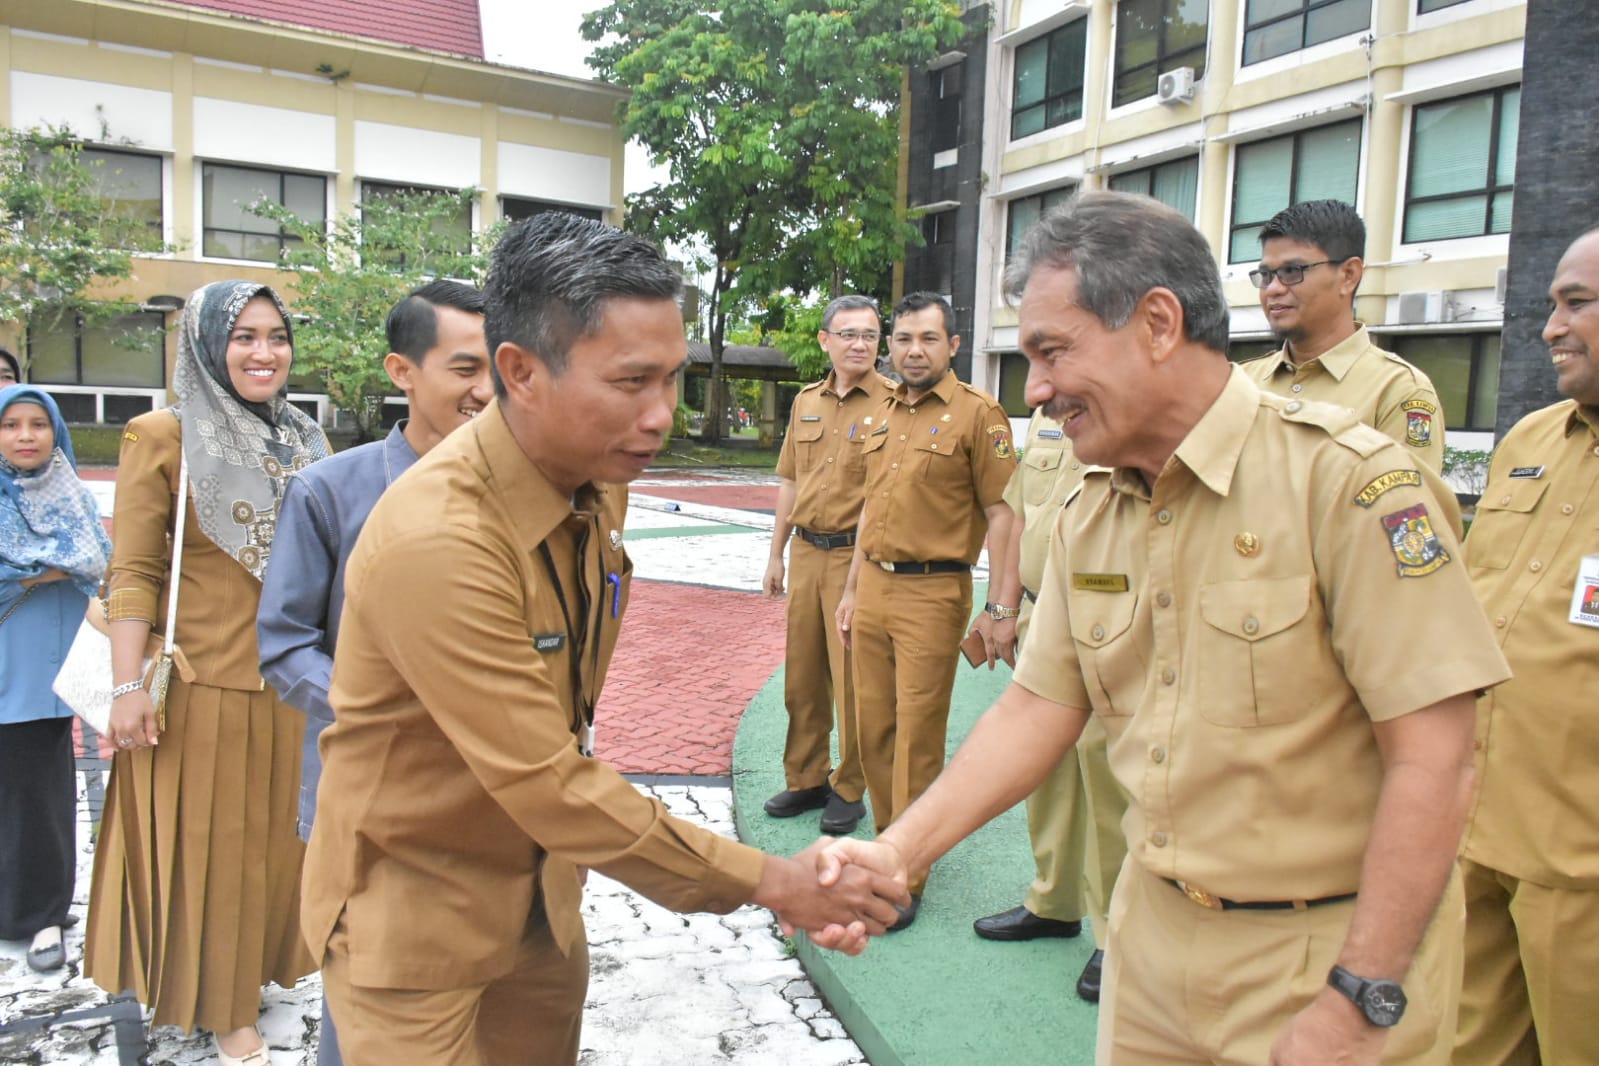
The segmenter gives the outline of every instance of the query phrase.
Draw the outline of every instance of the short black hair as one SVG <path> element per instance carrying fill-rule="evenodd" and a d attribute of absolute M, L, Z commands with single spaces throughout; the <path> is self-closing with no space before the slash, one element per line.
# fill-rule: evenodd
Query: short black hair
<path fill-rule="evenodd" d="M 441 279 L 428 283 L 414 290 L 396 304 L 387 316 L 386 333 L 389 350 L 402 355 L 415 364 L 421 364 L 425 356 L 437 343 L 437 324 L 436 307 L 448 307 L 479 315 L 485 314 L 486 302 L 481 290 L 463 283 Z"/>
<path fill-rule="evenodd" d="M 538 356 L 554 374 L 563 373 L 571 343 L 602 328 L 606 302 L 614 298 L 679 300 L 682 289 L 681 273 L 653 243 L 599 222 L 563 212 L 547 212 L 516 223 L 507 230 L 494 249 L 485 293 L 487 301 L 485 331 L 497 396 L 506 394 L 494 356 L 502 343 L 514 343 Z"/>
<path fill-rule="evenodd" d="M 0 346 L 0 357 L 10 364 L 16 382 L 21 383 L 23 379 L 20 363 L 16 356 L 6 348 Z"/>
<path fill-rule="evenodd" d="M 1272 217 L 1260 231 L 1259 239 L 1262 245 L 1270 239 L 1284 238 L 1316 245 L 1322 249 L 1329 259 L 1340 262 L 1353 257 L 1365 257 L 1366 229 L 1363 221 L 1352 205 L 1338 200 L 1324 199 L 1306 201 L 1289 206 Z"/>
<path fill-rule="evenodd" d="M 955 314 L 951 305 L 943 296 L 929 291 L 917 291 L 904 296 L 893 308 L 892 322 L 896 323 L 901 316 L 921 311 L 930 307 L 937 307 L 941 313 L 946 336 L 952 338 L 957 335 L 957 326 Z"/>

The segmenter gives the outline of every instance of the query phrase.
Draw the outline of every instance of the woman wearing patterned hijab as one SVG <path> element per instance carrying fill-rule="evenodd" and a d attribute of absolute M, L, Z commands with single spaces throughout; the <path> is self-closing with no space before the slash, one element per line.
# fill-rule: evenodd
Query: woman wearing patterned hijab
<path fill-rule="evenodd" d="M 0 939 L 29 939 L 28 965 L 41 972 L 59 969 L 66 963 L 62 932 L 74 892 L 76 788 L 71 710 L 51 691 L 54 675 L 78 631 L 88 599 L 104 572 L 111 546 L 93 498 L 78 480 L 70 436 L 53 399 L 36 387 L 0 387 L 0 913 Z"/>
<path fill-rule="evenodd" d="M 164 629 L 172 527 L 181 460 L 188 461 L 188 502 L 175 637 L 195 675 L 191 682 L 172 676 L 164 731 L 159 733 L 148 693 L 139 687 L 113 700 L 108 739 L 117 747 L 95 857 L 85 949 L 85 973 L 109 993 L 130 989 L 153 1013 L 152 1024 L 212 1030 L 223 1066 L 270 1062 L 255 1024 L 264 982 L 289 987 L 315 968 L 299 932 L 298 891 L 303 848 L 295 833 L 303 715 L 280 702 L 259 676 L 254 622 L 280 498 L 288 475 L 329 453 L 318 425 L 286 401 L 293 335 L 285 308 L 271 288 L 242 280 L 206 285 L 191 297 L 182 316 L 174 381 L 178 405 L 136 418 L 125 427 L 120 455 L 108 599 L 114 679 L 119 685 L 139 678 L 146 639 Z"/>

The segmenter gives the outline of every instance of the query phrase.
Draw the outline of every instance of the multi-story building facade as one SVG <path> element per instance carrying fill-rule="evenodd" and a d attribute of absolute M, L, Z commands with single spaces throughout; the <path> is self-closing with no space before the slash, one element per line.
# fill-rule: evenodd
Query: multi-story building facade
<path fill-rule="evenodd" d="M 1107 188 L 1148 193 L 1186 213 L 1210 241 L 1223 271 L 1237 357 L 1275 348 L 1246 272 L 1258 262 L 1260 225 L 1289 203 L 1330 196 L 1354 203 L 1368 224 L 1367 263 L 1356 311 L 1380 342 L 1427 370 L 1441 393 L 1453 448 L 1492 447 L 1509 227 L 1514 186 L 1525 4 L 1519 0 L 998 0 L 986 32 L 974 32 L 965 55 L 982 48 L 983 90 L 964 94 L 962 122 L 982 133 L 939 158 L 908 152 L 908 204 L 931 214 L 976 210 L 971 379 L 1000 397 L 1014 418 L 1024 416 L 1025 361 L 1017 349 L 1016 313 L 1002 299 L 1001 276 L 1008 253 L 1044 209 L 1082 189 Z M 981 153 L 966 197 L 929 203 L 915 196 L 920 168 L 969 168 L 968 151 Z M 913 82 L 913 131 L 923 124 Z M 919 287 L 925 276 L 908 268 L 906 286 Z"/>
<path fill-rule="evenodd" d="M 486 63 L 476 0 L 394 0 L 381 10 L 349 0 L 196 0 L 188 4 L 113 0 L 0 0 L 0 118 L 15 127 L 69 125 L 82 139 L 106 194 L 140 215 L 173 251 L 138 259 L 134 278 L 113 293 L 130 308 L 119 320 L 76 330 L 29 331 L 26 376 L 55 394 L 70 421 L 120 421 L 164 403 L 175 339 L 134 346 L 116 341 L 117 333 L 167 330 L 188 293 L 208 281 L 238 276 L 284 286 L 274 265 L 287 239 L 277 226 L 243 208 L 263 196 L 306 218 L 331 220 L 398 189 L 479 190 L 472 205 L 455 223 L 464 234 L 554 207 L 619 222 L 623 185 L 623 141 L 614 119 L 623 90 L 593 82 Z M 326 399 L 307 390 L 293 398 L 331 420 Z"/>

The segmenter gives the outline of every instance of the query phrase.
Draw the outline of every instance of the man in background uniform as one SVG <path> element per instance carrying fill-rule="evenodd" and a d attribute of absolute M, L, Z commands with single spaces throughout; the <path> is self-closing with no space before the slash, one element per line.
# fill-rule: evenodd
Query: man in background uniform
<path fill-rule="evenodd" d="M 1365 226 L 1351 205 L 1333 199 L 1297 203 L 1276 214 L 1261 230 L 1262 255 L 1259 267 L 1248 275 L 1257 288 L 1270 328 L 1283 345 L 1279 351 L 1243 364 L 1253 380 L 1264 389 L 1289 398 L 1333 403 L 1352 409 L 1361 420 L 1401 443 L 1436 473 L 1441 471 L 1444 453 L 1444 413 L 1428 375 L 1405 360 L 1372 344 L 1365 327 L 1354 318 L 1354 298 L 1364 271 Z"/>
<path fill-rule="evenodd" d="M 784 695 L 789 724 L 784 749 L 785 790 L 767 800 L 763 809 L 772 817 L 791 817 L 825 805 L 819 827 L 828 834 L 852 833 L 864 813 L 864 781 L 856 735 L 854 699 L 849 660 L 834 619 L 848 573 L 865 487 L 865 420 L 893 390 L 893 383 L 875 370 L 882 328 L 875 301 L 860 295 L 835 298 L 824 310 L 818 341 L 833 367 L 824 379 L 801 390 L 794 402 L 777 469 L 781 480 L 764 591 L 774 599 L 785 595 L 784 550 L 793 534 L 789 571 Z M 840 762 L 830 775 L 830 736 L 836 719 Z"/>
<path fill-rule="evenodd" d="M 974 921 L 976 935 L 996 941 L 1022 941 L 1048 937 L 1071 938 L 1080 935 L 1082 917 L 1090 915 L 1095 947 L 1075 987 L 1080 997 L 1092 1003 L 1099 999 L 1109 899 L 1126 850 L 1120 824 L 1127 802 L 1109 769 L 1104 727 L 1091 717 L 1073 754 L 1068 754 L 1026 801 L 1026 813 L 1036 875 L 1021 906 Z M 1008 605 L 1020 602 L 1020 618 L 1008 619 L 980 613 L 972 629 L 985 635 L 990 668 L 996 656 L 1015 666 L 1015 649 L 1026 633 L 1043 576 L 1050 540 L 1063 505 L 1083 479 L 1083 464 L 1074 457 L 1059 423 L 1035 410 L 1021 460 L 1006 489 L 1005 499 L 1014 514 L 1006 574 L 991 576 L 990 598 L 1004 615 Z"/>
<path fill-rule="evenodd" d="M 924 292 L 907 295 L 894 309 L 890 356 L 903 382 L 865 422 L 866 491 L 852 563 L 837 616 L 842 639 L 853 648 L 855 691 L 862 763 L 878 832 L 882 832 L 936 777 L 944 765 L 947 720 L 961 640 L 971 614 L 972 570 L 988 534 L 991 571 L 1004 572 L 1012 514 L 1002 495 L 1016 464 L 1009 421 L 1002 407 L 990 396 L 959 380 L 949 367 L 959 344 L 952 307 L 941 296 Z M 925 870 L 908 885 L 913 899 L 893 928 L 904 929 L 914 921 L 927 876 Z"/>
<path fill-rule="evenodd" d="M 1472 582 L 1516 677 L 1479 700 L 1476 731 L 1477 790 L 1461 853 L 1467 905 L 1465 979 L 1454 1062 L 1460 1066 L 1599 1063 L 1599 601 L 1599 229 L 1579 237 L 1565 252 L 1550 289 L 1552 309 L 1542 335 L 1550 346 L 1562 401 L 1526 416 L 1500 441 L 1465 549 Z"/>

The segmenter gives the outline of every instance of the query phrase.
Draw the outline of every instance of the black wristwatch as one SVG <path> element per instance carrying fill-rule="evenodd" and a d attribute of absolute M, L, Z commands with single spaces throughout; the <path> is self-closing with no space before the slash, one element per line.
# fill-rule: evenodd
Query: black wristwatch
<path fill-rule="evenodd" d="M 1328 984 L 1359 1007 L 1369 1024 L 1382 1028 L 1389 1028 L 1399 1023 L 1407 1006 L 1407 999 L 1400 984 L 1387 980 L 1370 980 L 1355 975 L 1335 964 L 1329 972 Z"/>

